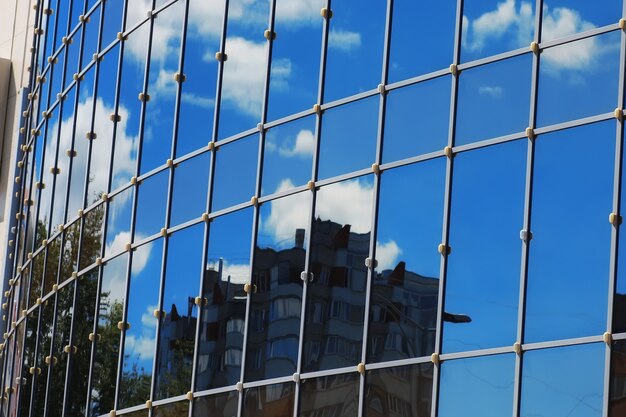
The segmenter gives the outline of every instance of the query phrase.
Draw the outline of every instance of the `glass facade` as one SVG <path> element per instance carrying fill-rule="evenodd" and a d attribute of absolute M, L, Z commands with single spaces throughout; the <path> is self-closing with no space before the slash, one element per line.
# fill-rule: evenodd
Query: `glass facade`
<path fill-rule="evenodd" d="M 626 244 L 622 238 L 624 107 L 626 55 L 626 2 L 619 0 L 430 0 L 40 0 L 36 5 L 28 102 L 21 119 L 16 200 L 19 206 L 11 256 L 11 276 L 3 295 L 4 340 L 1 345 L 0 414 L 9 417 L 206 417 L 301 417 L 626 416 Z"/>

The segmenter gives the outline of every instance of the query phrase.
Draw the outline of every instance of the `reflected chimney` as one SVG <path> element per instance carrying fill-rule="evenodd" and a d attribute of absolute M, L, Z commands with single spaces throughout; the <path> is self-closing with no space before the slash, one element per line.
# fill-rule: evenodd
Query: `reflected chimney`
<path fill-rule="evenodd" d="M 296 228 L 295 239 L 295 247 L 298 248 L 303 248 L 304 246 L 305 230 L 300 228 L 298 228 L 297 230 Z"/>

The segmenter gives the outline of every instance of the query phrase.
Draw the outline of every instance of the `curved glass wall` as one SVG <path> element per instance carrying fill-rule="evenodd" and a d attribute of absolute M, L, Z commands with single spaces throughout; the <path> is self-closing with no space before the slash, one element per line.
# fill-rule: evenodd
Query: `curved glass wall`
<path fill-rule="evenodd" d="M 0 413 L 19 417 L 178 416 L 368 416 L 622 416 L 626 409 L 626 274 L 621 228 L 626 37 L 622 1 L 463 0 L 418 2 L 410 0 L 43 0 L 36 4 L 29 100 L 22 117 L 17 200 L 20 204 L 11 257 L 13 276 L 4 295 Z"/>

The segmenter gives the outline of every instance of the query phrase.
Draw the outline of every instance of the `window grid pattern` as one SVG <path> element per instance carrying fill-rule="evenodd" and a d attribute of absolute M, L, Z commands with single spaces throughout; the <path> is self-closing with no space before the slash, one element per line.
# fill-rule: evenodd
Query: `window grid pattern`
<path fill-rule="evenodd" d="M 270 0 L 268 22 L 269 38 L 264 51 L 262 108 L 258 126 L 218 141 L 222 87 L 228 60 L 218 59 L 213 131 L 207 145 L 185 155 L 176 155 L 179 113 L 185 85 L 180 77 L 176 84 L 173 131 L 168 161 L 144 173 L 141 168 L 150 90 L 152 41 L 147 43 L 141 101 L 134 175 L 118 187 L 113 178 L 116 133 L 118 128 L 125 42 L 146 27 L 151 41 L 157 19 L 180 0 L 165 3 L 152 0 L 148 14 L 140 22 L 126 22 L 116 40 L 102 39 L 108 3 L 70 0 L 66 17 L 59 14 L 60 3 L 39 4 L 36 11 L 37 28 L 54 28 L 54 34 L 35 32 L 31 65 L 31 98 L 24 112 L 21 150 L 23 154 L 18 191 L 20 206 L 13 257 L 14 276 L 7 297 L 5 341 L 3 347 L 4 412 L 29 404 L 32 411 L 37 384 L 51 385 L 51 373 L 47 373 L 47 381 L 40 381 L 36 364 L 30 376 L 25 376 L 26 347 L 31 317 L 38 328 L 42 326 L 44 303 L 53 303 L 52 345 L 56 334 L 59 293 L 72 292 L 72 311 L 77 311 L 80 281 L 90 273 L 98 276 L 97 301 L 101 294 L 102 269 L 110 262 L 127 253 L 124 313 L 121 326 L 128 321 L 128 300 L 135 250 L 162 238 L 157 311 L 163 311 L 169 236 L 199 224 L 204 224 L 202 266 L 207 264 L 212 222 L 248 207 L 253 210 L 250 258 L 253 266 L 260 220 L 260 206 L 301 192 L 310 193 L 308 221 L 313 222 L 319 189 L 373 173 L 373 203 L 368 259 L 376 259 L 377 224 L 382 173 L 443 157 L 446 162 L 440 277 L 434 355 L 367 364 L 368 330 L 374 266 L 367 269 L 362 345 L 360 359 L 368 371 L 433 362 L 432 416 L 437 416 L 441 367 L 446 361 L 516 352 L 512 415 L 520 415 L 524 353 L 547 348 L 606 342 L 602 415 L 608 414 L 610 398 L 611 340 L 626 340 L 626 333 L 613 333 L 613 303 L 617 278 L 619 223 L 612 226 L 606 333 L 570 339 L 523 343 L 529 257 L 532 253 L 532 239 L 523 238 L 518 312 L 517 341 L 523 344 L 453 353 L 442 353 L 444 305 L 449 254 L 449 231 L 455 157 L 471 151 L 519 140 L 527 140 L 527 161 L 523 231 L 531 232 L 536 143 L 545 134 L 616 119 L 615 168 L 612 202 L 614 213 L 620 213 L 622 163 L 624 64 L 625 39 L 620 22 L 543 42 L 541 36 L 543 1 L 536 1 L 534 18 L 536 51 L 525 47 L 468 62 L 461 62 L 463 1 L 457 3 L 454 52 L 451 67 L 388 85 L 393 0 L 386 3 L 384 50 L 380 86 L 325 104 L 326 64 L 333 17 L 327 14 L 323 21 L 317 107 L 275 120 L 267 120 L 276 0 Z M 617 113 L 611 111 L 547 126 L 536 127 L 537 101 L 542 51 L 559 46 L 620 31 L 620 66 Z M 533 56 L 528 130 L 457 146 L 455 142 L 459 82 L 465 71 L 526 54 Z M 67 180 L 57 180 L 64 150 L 60 149 L 63 124 L 48 121 L 53 112 L 63 121 L 64 110 L 77 115 L 81 92 L 91 89 L 97 98 L 99 73 L 103 60 L 117 59 L 114 121 L 106 191 L 96 203 L 89 202 L 89 178 L 72 178 L 75 142 L 82 139 L 74 117 L 67 165 Z M 383 160 L 385 113 L 389 92 L 451 74 L 450 118 L 447 148 L 391 162 Z M 379 95 L 378 129 L 373 167 L 318 180 L 323 114 L 354 102 Z M 268 130 L 313 114 L 316 121 L 311 183 L 261 196 L 263 160 Z M 283 383 L 295 384 L 294 416 L 300 408 L 301 380 L 359 372 L 355 366 L 302 373 L 303 339 L 312 261 L 308 251 L 305 260 L 296 381 L 292 375 L 246 383 L 246 351 L 251 303 L 247 294 L 239 384 L 195 392 L 201 327 L 201 311 L 196 324 L 191 382 L 189 387 L 195 398 Z M 212 212 L 217 151 L 251 135 L 259 135 L 254 193 L 252 200 Z M 97 260 L 80 269 L 89 213 L 103 211 L 102 242 L 106 242 L 110 201 L 128 190 L 132 191 L 129 246 L 111 253 L 100 243 Z M 210 154 L 206 211 L 181 224 L 170 224 L 175 169 L 200 154 Z M 162 172 L 168 173 L 167 198 L 163 229 L 147 236 L 136 234 L 140 185 Z M 188 400 L 185 394 L 155 401 L 157 354 L 153 358 L 149 403 L 116 410 L 119 415 L 147 409 L 152 413 L 165 404 Z M 35 274 L 34 260 L 39 256 L 58 271 L 51 291 L 45 293 Z M 189 18 L 189 1 L 184 6 L 178 73 L 183 75 Z M 64 250 L 53 250 L 53 242 L 59 241 L 58 249 L 73 245 L 71 232 L 78 235 L 71 276 L 63 276 L 66 272 Z M 82 66 L 91 50 L 84 49 L 87 25 L 99 25 L 96 50 L 100 51 Z M 224 57 L 227 53 L 229 0 L 224 1 L 219 51 Z M 118 401 L 123 368 L 126 332 L 121 330 L 115 401 Z M 82 196 L 78 215 L 69 212 L 72 183 L 78 180 Z M 49 209 L 49 223 L 39 239 L 32 236 L 42 209 Z M 359 373 L 358 415 L 363 415 L 367 373 Z M 73 354 L 66 355 L 65 388 L 71 385 Z M 76 74 L 69 57 L 70 42 L 78 45 Z M 92 100 L 88 137 L 95 131 L 96 100 Z M 87 173 L 95 157 L 91 140 L 87 141 Z M 47 208 L 41 204 L 44 187 L 50 187 L 50 196 L 55 196 Z M 68 349 L 76 345 L 75 320 L 71 320 Z M 69 414 L 69 389 L 64 390 L 62 416 Z M 34 342 L 34 357 L 47 356 L 53 362 L 54 354 L 39 351 L 39 342 Z M 25 378 L 33 378 L 30 393 L 18 388 Z M 60 67 L 61 90 L 53 90 L 53 78 Z M 61 224 L 53 224 L 55 205 L 61 205 Z M 245 415 L 243 393 L 238 393 L 238 415 Z M 53 182 L 42 186 L 47 165 Z M 90 357 L 93 364 L 97 339 L 93 338 Z M 306 236 L 308 249 L 313 245 L 311 228 Z M 95 306 L 94 331 L 96 335 L 99 307 Z M 163 320 L 157 320 L 156 334 L 163 332 Z M 81 84 L 92 73 L 93 84 Z M 90 385 L 95 371 L 92 365 L 88 380 Z M 47 89 L 45 104 L 38 100 Z M 45 392 L 46 409 L 51 393 Z M 333 5 L 327 0 L 325 7 L 329 12 Z M 126 3 L 122 18 L 128 20 Z M 159 352 L 158 335 L 154 351 Z M 51 149 L 46 143 L 57 140 Z M 188 411 L 193 414 L 194 401 Z M 57 263 L 50 262 L 57 255 Z"/>

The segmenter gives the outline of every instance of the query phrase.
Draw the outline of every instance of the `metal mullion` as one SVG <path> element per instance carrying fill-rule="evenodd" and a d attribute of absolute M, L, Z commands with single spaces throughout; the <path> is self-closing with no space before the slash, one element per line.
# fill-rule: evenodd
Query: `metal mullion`
<path fill-rule="evenodd" d="M 612 212 L 616 214 L 618 219 L 617 223 L 612 226 L 611 232 L 610 267 L 609 276 L 606 332 L 612 335 L 613 331 L 613 312 L 618 278 L 619 258 L 619 248 L 621 216 L 622 180 L 623 142 L 624 130 L 623 113 L 625 88 L 626 54 L 626 35 L 622 29 L 621 39 L 619 77 L 617 107 L 620 111 L 616 124 L 615 159 L 613 191 Z M 613 344 L 612 337 L 606 341 L 605 352 L 603 406 L 603 415 L 609 415 L 611 404 L 610 396 L 612 368 L 611 364 Z M 622 16 L 626 15 L 626 0 L 622 5 Z"/>
<path fill-rule="evenodd" d="M 441 363 L 438 359 L 442 349 L 443 317 L 445 303 L 447 267 L 448 259 L 450 217 L 453 173 L 453 155 L 449 155 L 446 162 L 446 173 L 444 195 L 444 203 L 442 223 L 442 242 L 444 249 L 441 255 L 437 314 L 436 323 L 435 343 L 433 356 L 437 357 L 433 366 L 433 378 L 431 408 L 431 416 L 436 417 L 438 412 Z M 448 147 L 452 148 L 455 144 L 457 103 L 459 78 L 459 71 L 452 71 L 451 83 L 450 112 L 448 138 Z M 462 23 L 464 4 L 464 0 L 458 0 L 456 14 L 453 60 L 451 68 L 456 67 L 460 62 L 462 35 Z"/>
<path fill-rule="evenodd" d="M 304 274 L 300 321 L 300 335 L 298 343 L 297 377 L 294 393 L 294 405 L 293 416 L 298 417 L 300 389 L 301 382 L 300 377 L 302 366 L 305 331 L 305 322 L 308 292 L 308 286 L 312 272 L 310 272 L 311 264 L 311 248 L 314 224 L 315 224 L 315 210 L 317 191 L 317 187 L 311 188 L 311 195 L 309 209 L 309 219 L 308 223 L 309 229 L 308 235 L 306 238 L 306 244 L 307 252 L 305 256 Z M 324 100 L 324 92 L 328 43 L 330 27 L 330 18 L 323 18 L 322 25 L 322 32 L 320 54 L 318 91 L 317 104 L 320 105 Z M 320 138 L 322 122 L 321 116 L 321 112 L 316 114 L 315 129 L 315 147 L 312 160 L 312 172 L 311 177 L 313 182 L 317 181 L 320 149 Z M 332 0 L 325 0 L 325 8 L 330 10 Z"/>
<path fill-rule="evenodd" d="M 361 364 L 367 364 L 367 355 L 369 326 L 372 286 L 372 282 L 375 278 L 376 274 L 376 257 L 377 225 L 379 210 L 379 202 L 382 172 L 378 168 L 374 170 L 374 181 L 372 203 L 370 240 L 368 250 L 370 262 L 367 268 L 363 322 Z M 384 130 L 386 110 L 386 94 L 384 89 L 388 79 L 388 72 L 393 14 L 393 0 L 388 0 L 386 9 L 384 41 L 381 74 L 381 84 L 379 104 L 378 125 L 375 160 L 375 166 L 379 167 L 382 161 L 382 153 L 384 137 Z M 366 385 L 365 372 L 359 374 L 359 395 L 357 416 L 362 417 L 364 414 L 365 392 Z"/>
<path fill-rule="evenodd" d="M 178 133 L 177 135 L 183 80 L 182 78 L 188 16 L 189 2 L 185 1 L 181 39 L 178 72 L 181 76 L 177 81 L 172 138 L 170 156 L 171 160 L 174 161 Z M 161 270 L 159 280 L 159 286 L 158 307 L 159 311 L 164 313 L 163 305 L 164 301 L 165 293 L 167 262 L 167 256 L 169 249 L 169 232 L 163 238 L 163 243 L 161 265 Z M 153 401 L 155 397 L 160 348 L 160 339 L 162 323 L 162 318 L 160 315 L 157 320 L 153 360 L 153 370 L 150 388 L 149 400 Z M 172 202 L 174 182 L 175 166 L 169 167 L 169 169 L 166 203 L 166 211 L 164 221 L 164 226 L 166 230 L 170 227 Z M 172 5 L 176 1 L 172 1 L 163 7 L 161 11 Z M 152 43 L 153 27 L 151 31 L 150 46 Z M 148 72 L 145 77 L 149 77 Z"/>
<path fill-rule="evenodd" d="M 118 367 L 116 376 L 115 387 L 115 394 L 113 410 L 118 409 L 118 403 L 121 379 L 123 372 L 124 347 L 126 335 L 126 329 L 124 325 L 120 331 L 120 339 L 118 359 L 117 363 Z M 130 277 L 132 269 L 132 264 L 133 252 L 131 249 L 128 254 L 125 276 L 124 303 L 123 307 L 122 324 L 126 324 L 128 311 L 128 298 L 130 283 Z M 117 77 L 116 84 L 115 111 L 116 116 L 119 111 L 120 96 L 123 71 L 124 42 L 120 42 L 120 46 Z M 131 203 L 130 235 L 132 243 L 135 232 L 135 221 L 137 202 L 137 187 L 135 186 Z M 107 190 L 110 191 L 112 182 L 116 134 L 118 122 L 115 120 L 113 133 L 109 174 Z M 135 0 L 124 0 L 124 7 L 122 15 L 123 29 L 126 25 L 129 3 Z"/>
<path fill-rule="evenodd" d="M 200 346 L 200 334 L 202 327 L 202 322 L 204 306 L 203 298 L 204 292 L 204 279 L 206 272 L 206 266 L 208 255 L 208 250 L 210 231 L 210 220 L 206 219 L 203 238 L 203 248 L 199 287 L 199 295 L 201 302 L 198 308 L 194 345 L 194 350 L 191 381 L 191 391 L 196 392 L 196 382 L 199 352 Z M 221 94 L 221 86 L 223 75 L 224 62 L 220 60 L 218 64 L 216 84 L 216 93 L 214 113 L 214 119 L 211 143 L 215 143 L 217 137 Z M 212 197 L 215 168 L 216 152 L 213 148 L 210 152 L 210 158 L 208 178 L 206 208 L 207 216 L 211 209 Z M 220 51 L 224 51 L 228 19 L 229 0 L 224 0 L 224 5 L 220 46 Z M 190 401 L 188 413 L 188 417 L 193 417 L 194 401 Z"/>
<path fill-rule="evenodd" d="M 535 141 L 535 136 L 532 132 L 528 138 L 526 175 L 523 229 L 527 234 L 527 238 L 522 240 L 520 275 L 518 307 L 517 333 L 516 342 L 522 345 L 525 336 L 524 332 L 526 307 L 526 295 L 531 238 L 532 202 L 534 171 Z M 535 129 L 537 114 L 537 104 L 539 76 L 540 52 L 533 54 L 529 117 L 529 129 Z M 523 359 L 523 350 L 516 354 L 515 362 L 512 415 L 516 417 L 520 415 L 521 406 Z M 541 40 L 543 0 L 535 0 L 535 28 L 533 41 L 539 44 Z"/>

